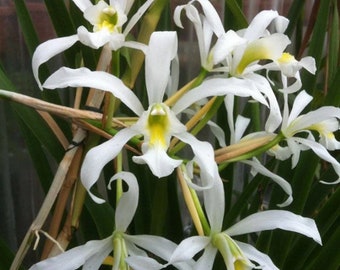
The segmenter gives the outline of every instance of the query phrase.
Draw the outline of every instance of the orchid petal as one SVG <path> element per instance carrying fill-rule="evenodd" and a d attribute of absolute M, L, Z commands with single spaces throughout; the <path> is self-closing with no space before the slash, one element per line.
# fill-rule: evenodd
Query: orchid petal
<path fill-rule="evenodd" d="M 129 257 L 124 260 L 129 264 L 129 266 L 133 268 L 131 269 L 138 270 L 158 270 L 164 268 L 164 265 L 163 265 L 159 263 L 155 260 L 151 258 L 142 256 L 129 256 Z"/>
<path fill-rule="evenodd" d="M 307 139 L 301 138 L 294 138 L 295 141 L 305 145 L 306 146 L 312 150 L 317 155 L 322 159 L 331 163 L 334 169 L 338 176 L 337 180 L 332 182 L 328 182 L 322 181 L 322 183 L 331 184 L 336 184 L 340 182 L 340 165 L 338 161 L 332 156 L 330 154 L 324 146 L 319 143 Z"/>
<path fill-rule="evenodd" d="M 92 6 L 92 4 L 90 0 L 72 0 L 81 11 L 84 12 L 87 8 Z"/>
<path fill-rule="evenodd" d="M 210 178 L 214 178 L 216 175 L 216 169 L 217 167 L 214 158 L 214 151 L 210 143 L 201 141 L 191 134 L 187 132 L 184 132 L 179 134 L 175 134 L 176 137 L 187 144 L 189 144 L 193 151 L 195 156 L 195 161 L 199 164 L 200 168 L 206 170 L 206 171 Z"/>
<path fill-rule="evenodd" d="M 148 93 L 149 105 L 156 103 L 162 102 L 163 97 L 169 80 L 170 72 L 170 65 L 171 61 L 175 58 L 177 51 L 177 37 L 176 32 L 169 32 L 165 31 L 163 32 L 155 32 L 151 35 L 149 43 L 149 48 L 147 53 L 145 57 L 145 76 L 147 92 Z"/>
<path fill-rule="evenodd" d="M 142 105 L 137 97 L 130 89 L 125 86 L 121 80 L 105 72 L 99 71 L 91 71 L 87 68 L 69 69 L 71 68 L 62 67 L 54 73 L 47 79 L 43 85 L 43 87 L 50 89 L 61 88 L 69 86 L 72 87 L 89 87 L 99 89 L 110 92 L 117 98 L 119 99 L 134 112 L 138 115 L 142 114 L 144 110 Z"/>
<path fill-rule="evenodd" d="M 256 74 L 247 74 L 246 77 L 250 83 L 253 83 L 258 90 L 264 94 L 267 98 L 269 102 L 270 106 L 269 105 L 270 111 L 265 126 L 265 130 L 269 132 L 273 132 L 280 124 L 282 120 L 280 108 L 277 100 L 275 95 L 268 82 L 263 76 Z"/>
<path fill-rule="evenodd" d="M 292 190 L 291 186 L 286 180 L 270 171 L 257 160 L 259 159 L 253 158 L 253 160 L 244 160 L 241 162 L 249 165 L 257 172 L 261 174 L 270 178 L 282 188 L 289 197 L 288 197 L 286 201 L 280 204 L 277 205 L 280 207 L 284 207 L 289 205 L 293 200 L 292 194 Z"/>
<path fill-rule="evenodd" d="M 312 74 L 315 74 L 316 70 L 316 66 L 315 59 L 312 57 L 308 56 L 303 58 L 299 61 L 299 63 L 301 66 Z"/>
<path fill-rule="evenodd" d="M 133 161 L 138 164 L 147 164 L 154 175 L 160 178 L 165 177 L 171 174 L 174 170 L 176 168 L 182 163 L 182 160 L 177 160 L 169 157 L 165 149 L 159 146 L 152 146 L 154 147 L 149 147 L 147 150 L 143 151 L 144 154 L 140 156 L 135 156 L 133 157 Z M 146 148 L 148 147 L 143 147 Z"/>
<path fill-rule="evenodd" d="M 207 214 L 211 230 L 211 233 L 220 232 L 222 228 L 223 218 L 224 218 L 225 206 L 224 188 L 223 185 L 222 180 L 218 177 L 219 178 L 214 181 L 214 185 L 209 189 L 204 190 L 203 192 L 205 209 Z"/>
<path fill-rule="evenodd" d="M 232 236 L 268 230 L 281 229 L 299 233 L 311 238 L 315 241 L 321 245 L 321 238 L 315 223 L 313 219 L 303 217 L 295 214 L 288 211 L 280 210 L 269 210 L 253 214 L 243 219 L 225 231 L 226 234 Z"/>
<path fill-rule="evenodd" d="M 112 177 L 109 182 L 110 187 L 111 182 L 115 180 L 122 179 L 127 183 L 128 187 L 128 191 L 124 192 L 123 193 L 119 201 L 115 214 L 115 230 L 121 232 L 125 232 L 131 222 L 136 211 L 138 205 L 139 191 L 137 180 L 135 176 L 131 173 L 127 172 L 119 172 Z"/>
<path fill-rule="evenodd" d="M 321 122 L 331 118 L 335 118 L 340 119 L 340 108 L 329 106 L 323 106 L 314 111 L 309 112 L 299 117 L 294 121 L 292 121 L 291 127 L 287 127 L 291 130 L 297 131 L 302 130 L 308 128 L 313 125 Z M 291 120 L 295 119 L 291 116 Z"/>
<path fill-rule="evenodd" d="M 131 138 L 139 133 L 129 128 L 125 128 L 117 133 L 113 138 L 93 148 L 86 154 L 81 170 L 81 180 L 84 186 L 87 190 L 94 201 L 98 203 L 103 203 L 103 200 L 93 195 L 90 191 L 90 189 L 97 180 L 104 166 L 111 160 L 116 157 L 123 147 Z"/>
<path fill-rule="evenodd" d="M 46 62 L 53 57 L 69 48 L 78 41 L 78 36 L 76 35 L 72 35 L 72 36 L 57 38 L 49 40 L 39 45 L 36 49 L 33 55 L 32 60 L 32 67 L 34 76 L 37 82 L 40 89 L 42 90 L 42 86 L 40 81 L 39 78 L 39 69 L 40 65 Z"/>
<path fill-rule="evenodd" d="M 213 267 L 214 261 L 218 250 L 210 244 L 205 248 L 205 249 L 202 256 L 198 259 L 193 269 L 198 270 L 211 270 Z"/>
<path fill-rule="evenodd" d="M 177 245 L 171 241 L 163 237 L 150 235 L 130 235 L 124 234 L 124 238 L 138 246 L 142 248 L 167 261 L 169 260 L 174 250 L 176 249 Z"/>
<path fill-rule="evenodd" d="M 197 0 L 201 5 L 206 19 L 213 31 L 218 37 L 224 33 L 224 28 L 219 16 L 219 15 L 214 7 L 211 3 L 210 1 L 202 0 Z"/>
<path fill-rule="evenodd" d="M 245 31 L 244 35 L 244 39 L 245 38 L 250 41 L 255 40 L 263 36 L 268 26 L 273 20 L 279 16 L 277 11 L 269 10 L 264 10 L 257 14 L 253 19 Z"/>
<path fill-rule="evenodd" d="M 252 88 L 247 81 L 233 77 L 225 79 L 226 78 L 215 78 L 206 80 L 199 86 L 191 90 L 182 96 L 182 98 L 172 107 L 172 111 L 176 114 L 180 113 L 192 104 L 204 98 L 211 96 L 223 96 L 228 94 L 232 94 L 236 96 L 246 97 L 250 96 L 261 103 L 267 105 L 267 103 L 263 96 L 259 92 Z"/>
<path fill-rule="evenodd" d="M 45 270 L 47 269 L 52 270 L 57 270 L 61 269 L 66 270 L 73 270 L 78 268 L 83 265 L 89 260 L 89 265 L 100 265 L 103 261 L 103 260 L 109 253 L 112 249 L 112 236 L 102 240 L 96 240 L 87 242 L 85 245 L 79 246 L 69 250 L 56 256 L 42 261 L 32 266 L 29 270 Z"/>
<path fill-rule="evenodd" d="M 193 236 L 183 240 L 177 247 L 174 251 L 169 261 L 169 263 L 174 264 L 172 263 L 190 260 L 196 254 L 200 251 L 204 249 L 210 242 L 210 238 L 209 237 L 201 236 Z"/>
<path fill-rule="evenodd" d="M 123 32 L 124 35 L 126 36 L 131 30 L 134 26 L 139 20 L 150 6 L 154 1 L 155 0 L 147 0 L 137 11 L 131 18 L 125 28 Z M 124 11 L 127 13 L 128 13 L 126 10 Z M 131 1 L 132 3 L 134 2 L 132 1 Z"/>
<path fill-rule="evenodd" d="M 254 247 L 248 244 L 240 242 L 235 240 L 235 242 L 240 248 L 244 253 L 247 258 L 258 263 L 262 270 L 278 270 L 280 269 L 276 267 L 272 261 L 269 256 L 261 252 Z"/>
<path fill-rule="evenodd" d="M 303 90 L 297 95 L 294 101 L 293 106 L 290 113 L 288 118 L 287 125 L 290 125 L 293 121 L 293 120 L 297 118 L 306 106 L 311 102 L 313 98 Z M 289 129 L 291 129 L 290 127 Z"/>
<path fill-rule="evenodd" d="M 218 38 L 215 45 L 212 49 L 213 59 L 214 64 L 217 64 L 225 60 L 226 60 L 227 56 L 238 46 L 245 44 L 246 40 L 238 35 L 237 34 L 237 33 L 232 30 L 229 30 Z"/>
<path fill-rule="evenodd" d="M 90 47 L 94 49 L 98 49 L 107 43 L 110 42 L 113 37 L 110 32 L 106 29 L 101 30 L 96 32 L 89 32 L 84 26 L 80 26 L 77 30 L 77 33 L 79 41 L 85 45 Z M 122 45 L 124 41 L 125 37 L 121 34 L 117 34 L 114 36 L 116 43 L 115 49 L 120 48 Z"/>

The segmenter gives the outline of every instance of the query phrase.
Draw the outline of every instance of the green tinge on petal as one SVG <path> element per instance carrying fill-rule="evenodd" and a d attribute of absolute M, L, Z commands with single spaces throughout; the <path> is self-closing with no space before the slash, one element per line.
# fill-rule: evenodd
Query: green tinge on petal
<path fill-rule="evenodd" d="M 281 57 L 283 52 L 286 47 L 290 42 L 287 36 L 280 34 L 272 34 L 272 35 L 250 42 L 245 50 L 243 55 L 236 69 L 236 74 L 242 74 L 246 67 L 252 63 L 261 60 L 276 60 Z"/>
<path fill-rule="evenodd" d="M 227 269 L 242 270 L 250 270 L 254 268 L 255 267 L 245 255 L 241 249 L 232 238 L 228 235 L 224 233 L 219 233 L 215 235 L 214 234 L 212 241 L 213 245 L 219 250 L 225 262 Z"/>

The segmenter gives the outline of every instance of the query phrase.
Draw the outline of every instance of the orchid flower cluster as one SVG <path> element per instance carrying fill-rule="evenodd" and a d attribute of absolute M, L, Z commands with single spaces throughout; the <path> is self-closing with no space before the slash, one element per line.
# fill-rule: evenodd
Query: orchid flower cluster
<path fill-rule="evenodd" d="M 274 171 L 265 167 L 263 156 L 284 160 L 291 159 L 293 169 L 298 164 L 301 152 L 311 150 L 322 159 L 331 164 L 338 178 L 331 182 L 321 179 L 324 184 L 335 184 L 340 182 L 340 164 L 328 151 L 340 149 L 340 143 L 333 134 L 339 129 L 340 108 L 328 106 L 304 113 L 312 97 L 303 90 L 300 75 L 302 68 L 312 74 L 316 71 L 314 59 L 308 56 L 298 60 L 286 50 L 291 40 L 284 33 L 289 23 L 287 19 L 271 9 L 262 11 L 252 20 L 247 28 L 237 31 L 225 30 L 216 10 L 208 0 L 194 0 L 175 8 L 173 19 L 180 32 L 184 21 L 192 23 L 197 37 L 201 68 L 196 78 L 179 89 L 179 77 L 178 40 L 176 31 L 154 31 L 146 45 L 132 40 L 133 28 L 154 3 L 148 0 L 138 8 L 134 8 L 134 0 L 121 0 L 99 1 L 94 4 L 88 0 L 73 0 L 91 27 L 80 26 L 75 35 L 48 40 L 38 47 L 33 56 L 33 73 L 41 90 L 70 87 L 95 89 L 96 93 L 106 93 L 105 106 L 113 113 L 105 115 L 114 131 L 109 139 L 91 148 L 86 154 L 81 167 L 80 179 L 87 192 L 96 203 L 101 204 L 106 202 L 95 189 L 105 166 L 114 159 L 125 160 L 129 157 L 124 150 L 127 146 L 135 152 L 131 161 L 139 166 L 147 166 L 154 177 L 153 181 L 167 181 L 166 176 L 175 175 L 194 227 L 190 236 L 177 243 L 162 236 L 145 234 L 133 235 L 129 233 L 129 227 L 137 210 L 139 197 L 144 196 L 139 190 L 139 183 L 144 180 L 142 175 L 134 175 L 130 161 L 120 162 L 107 187 L 124 182 L 129 189 L 120 189 L 115 212 L 115 226 L 111 235 L 104 239 L 91 241 L 33 265 L 30 270 L 50 269 L 99 269 L 107 258 L 112 258 L 112 269 L 160 269 L 168 267 L 179 269 L 213 269 L 216 254 L 220 252 L 227 270 L 244 269 L 278 269 L 269 257 L 249 243 L 238 241 L 234 236 L 270 230 L 280 229 L 305 235 L 321 245 L 321 238 L 314 220 L 285 210 L 263 210 L 243 218 L 228 228 L 224 228 L 225 208 L 225 191 L 220 172 L 230 164 L 238 162 L 248 166 L 252 174 L 261 174 L 272 180 L 285 193 L 285 199 L 278 207 L 288 206 L 294 199 L 294 192 L 289 182 Z M 61 67 L 44 81 L 40 82 L 39 67 L 58 54 L 73 46 L 77 42 L 106 54 L 106 63 L 103 69 L 92 70 L 84 66 L 77 68 Z M 117 58 L 111 59 L 112 54 L 125 53 L 137 50 L 145 56 L 145 85 L 138 89 L 126 84 L 118 74 L 107 69 Z M 247 133 L 251 119 L 238 114 L 237 106 L 240 99 L 245 106 L 255 104 L 260 107 L 263 115 L 259 130 Z M 221 127 L 215 122 L 217 110 L 223 107 L 226 112 L 226 127 Z M 214 139 L 199 140 L 196 135 L 205 126 Z M 118 117 L 118 106 L 123 107 L 132 117 Z"/>

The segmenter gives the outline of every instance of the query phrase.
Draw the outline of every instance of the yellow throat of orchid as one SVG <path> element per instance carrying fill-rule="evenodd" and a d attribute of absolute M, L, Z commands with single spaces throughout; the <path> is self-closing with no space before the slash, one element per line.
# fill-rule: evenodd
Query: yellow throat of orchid
<path fill-rule="evenodd" d="M 169 121 L 166 109 L 164 104 L 156 104 L 151 107 L 149 116 L 148 117 L 147 128 L 149 132 L 150 136 L 150 140 L 149 142 L 150 146 L 156 146 L 154 145 L 160 146 L 163 148 L 167 148 L 166 134 L 168 133 L 169 125 Z"/>
<path fill-rule="evenodd" d="M 285 52 L 282 55 L 277 61 L 282 64 L 287 64 L 293 62 L 295 59 L 295 57 L 289 53 Z"/>
<path fill-rule="evenodd" d="M 105 29 L 107 29 L 110 33 L 114 32 L 118 21 L 118 14 L 116 10 L 113 6 L 107 6 L 107 7 L 103 9 L 99 17 L 98 22 L 95 26 L 94 32 L 95 31 L 99 31 Z"/>

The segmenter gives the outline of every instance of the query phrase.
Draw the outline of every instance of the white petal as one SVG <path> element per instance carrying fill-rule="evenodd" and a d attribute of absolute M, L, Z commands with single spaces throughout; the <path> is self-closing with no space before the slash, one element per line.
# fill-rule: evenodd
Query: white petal
<path fill-rule="evenodd" d="M 85 245 L 79 246 L 69 250 L 55 257 L 50 258 L 40 262 L 32 266 L 29 270 L 61 270 L 59 269 L 68 270 L 73 270 L 78 268 L 84 264 L 90 259 L 91 263 L 94 265 L 102 264 L 103 260 L 112 249 L 112 236 L 102 240 L 96 240 L 87 242 Z"/>
<path fill-rule="evenodd" d="M 73 35 L 71 36 L 52 39 L 51 39 L 39 45 L 36 49 L 33 55 L 32 60 L 32 67 L 34 76 L 38 84 L 40 89 L 42 89 L 42 86 L 39 79 L 39 69 L 40 65 L 46 62 L 53 57 L 58 54 L 68 49 L 69 48 L 78 41 L 78 39 L 77 35 Z"/>
<path fill-rule="evenodd" d="M 295 130 L 300 130 L 308 128 L 313 125 L 329 119 L 334 118 L 340 119 L 340 108 L 329 106 L 324 106 L 314 111 L 309 112 L 304 115 L 303 115 L 291 124 L 295 127 L 292 128 Z M 291 120 L 295 119 L 293 118 L 293 116 Z"/>
<path fill-rule="evenodd" d="M 213 148 L 210 143 L 201 141 L 191 134 L 187 132 L 184 132 L 179 134 L 175 134 L 175 136 L 181 140 L 183 142 L 190 145 L 195 156 L 195 161 L 199 164 L 200 168 L 206 170 L 206 171 L 211 178 L 215 177 L 216 175 L 216 170 L 217 166 L 215 162 L 214 156 L 214 152 Z"/>
<path fill-rule="evenodd" d="M 222 22 L 221 23 L 219 15 L 210 1 L 202 0 L 197 0 L 201 5 L 205 16 L 207 21 L 215 34 L 219 37 L 221 35 L 225 32 L 224 29 Z"/>
<path fill-rule="evenodd" d="M 138 246 L 150 252 L 166 261 L 168 261 L 170 258 L 177 245 L 171 241 L 163 237 L 150 235 L 130 235 L 124 234 L 124 238 Z"/>
<path fill-rule="evenodd" d="M 116 50 L 122 47 L 124 43 L 125 37 L 123 34 L 117 33 L 111 33 L 106 29 L 105 28 L 99 31 L 95 32 L 89 32 L 84 26 L 80 26 L 77 30 L 77 34 L 80 42 L 87 46 L 88 46 L 94 49 L 98 49 L 108 43 L 109 43 L 112 50 Z"/>
<path fill-rule="evenodd" d="M 218 250 L 210 244 L 205 248 L 203 255 L 197 260 L 197 262 L 193 269 L 198 270 L 211 270 L 213 266 L 216 255 L 216 254 Z"/>
<path fill-rule="evenodd" d="M 232 94 L 236 96 L 246 97 L 250 96 L 261 103 L 267 105 L 266 101 L 259 91 L 253 88 L 247 81 L 233 77 L 229 78 L 214 78 L 205 80 L 201 85 L 191 90 L 182 96 L 182 98 L 172 107 L 172 111 L 176 114 L 180 113 L 187 108 L 192 104 L 204 98 L 211 96 L 223 96 L 228 94 Z"/>
<path fill-rule="evenodd" d="M 126 36 L 131 30 L 134 26 L 139 20 L 150 6 L 154 1 L 155 0 L 147 0 L 137 11 L 131 18 L 125 28 L 123 32 L 124 35 Z M 132 3 L 134 2 L 132 1 L 131 1 Z"/>
<path fill-rule="evenodd" d="M 307 105 L 312 101 L 313 97 L 308 94 L 303 90 L 297 95 L 294 101 L 293 106 L 289 115 L 287 123 L 289 125 L 292 121 L 296 119 Z"/>
<path fill-rule="evenodd" d="M 132 269 L 137 270 L 156 270 L 164 268 L 164 265 L 163 265 L 159 263 L 155 260 L 151 258 L 147 257 L 137 256 L 131 256 L 125 259 L 125 260 L 129 265 Z"/>
<path fill-rule="evenodd" d="M 246 76 L 248 83 L 254 83 L 255 87 L 266 96 L 269 102 L 269 106 L 270 110 L 265 126 L 265 130 L 269 132 L 272 132 L 276 130 L 281 123 L 282 120 L 280 108 L 278 102 L 274 93 L 269 83 L 266 79 L 266 78 L 260 75 L 256 74 L 247 74 Z"/>
<path fill-rule="evenodd" d="M 302 67 L 308 71 L 313 74 L 315 74 L 316 70 L 316 66 L 315 59 L 313 57 L 307 56 L 309 57 L 305 57 L 300 60 L 299 63 Z"/>
<path fill-rule="evenodd" d="M 222 181 L 218 175 L 218 179 L 215 180 L 213 185 L 212 188 L 204 190 L 203 193 L 204 201 L 204 205 L 210 225 L 211 233 L 217 233 L 221 231 L 224 216 L 225 208 L 225 196 L 224 189 Z"/>
<path fill-rule="evenodd" d="M 226 60 L 227 56 L 233 51 L 235 47 L 245 44 L 246 40 L 238 35 L 232 30 L 230 30 L 225 33 L 219 37 L 215 45 L 212 49 L 213 59 L 214 64 L 217 64 L 225 60 Z"/>
<path fill-rule="evenodd" d="M 169 157 L 164 148 L 163 148 L 159 146 L 152 146 L 154 147 L 150 147 L 145 151 L 143 151 L 144 154 L 140 156 L 134 156 L 133 159 L 134 162 L 140 164 L 147 164 L 154 175 L 160 178 L 165 177 L 171 174 L 174 170 L 176 168 L 182 163 L 182 160 L 177 160 Z M 146 148 L 148 147 L 144 147 L 142 148 Z"/>
<path fill-rule="evenodd" d="M 276 267 L 272 261 L 269 256 L 261 252 L 254 247 L 248 244 L 240 242 L 235 240 L 236 243 L 244 253 L 249 260 L 257 262 L 261 268 L 261 269 L 266 270 L 278 270 L 280 269 Z"/>
<path fill-rule="evenodd" d="M 138 205 L 139 189 L 136 177 L 132 173 L 128 172 L 119 172 L 112 177 L 109 182 L 109 186 L 113 180 L 123 179 L 128 185 L 128 190 L 122 194 L 115 212 L 115 230 L 121 232 L 125 232 L 132 220 Z"/>
<path fill-rule="evenodd" d="M 338 176 L 337 180 L 332 182 L 328 182 L 322 181 L 322 183 L 331 184 L 336 184 L 340 182 L 340 165 L 338 161 L 332 156 L 330 154 L 324 146 L 319 143 L 307 139 L 299 138 L 294 138 L 295 141 L 305 145 L 306 146 L 311 149 L 322 159 L 331 163 L 334 169 Z"/>
<path fill-rule="evenodd" d="M 141 103 L 137 97 L 130 89 L 125 86 L 121 80 L 113 76 L 108 73 L 100 71 L 91 71 L 86 68 L 73 69 L 62 67 L 50 76 L 45 82 L 43 87 L 50 89 L 61 88 L 69 86 L 72 87 L 89 87 L 99 89 L 110 92 L 117 98 L 119 99 L 134 112 L 138 115 L 142 114 L 144 110 Z"/>
<path fill-rule="evenodd" d="M 138 134 L 136 131 L 127 128 L 120 131 L 111 139 L 93 148 L 87 153 L 83 162 L 80 175 L 82 183 L 89 193 L 93 200 L 98 203 L 102 203 L 105 201 L 90 193 L 90 189 L 94 183 L 98 180 L 100 174 L 104 166 L 112 159 L 117 156 L 129 139 Z"/>
<path fill-rule="evenodd" d="M 149 101 L 149 105 L 162 102 L 163 97 L 169 80 L 170 72 L 170 67 L 171 61 L 175 58 L 177 51 L 177 37 L 176 32 L 169 32 L 165 31 L 163 32 L 155 32 L 151 35 L 149 43 L 149 48 L 145 57 L 145 77 L 147 90 Z"/>
<path fill-rule="evenodd" d="M 225 231 L 228 235 L 232 236 L 254 232 L 277 229 L 281 229 L 285 230 L 299 233 L 311 238 L 318 243 L 321 244 L 321 238 L 315 223 L 313 219 L 303 217 L 295 214 L 288 211 L 280 210 L 269 210 L 253 214 L 243 219 Z"/>
<path fill-rule="evenodd" d="M 183 240 L 178 246 L 173 253 L 170 259 L 169 263 L 173 263 L 177 262 L 186 261 L 192 259 L 198 252 L 202 250 L 210 243 L 210 239 L 209 237 L 201 236 L 193 236 Z"/>
<path fill-rule="evenodd" d="M 286 180 L 279 176 L 269 170 L 258 161 L 258 159 L 254 158 L 252 159 L 254 160 L 244 160 L 241 162 L 249 165 L 252 166 L 255 171 L 261 174 L 270 178 L 276 183 L 285 191 L 288 196 L 287 200 L 280 204 L 277 205 L 280 207 L 284 207 L 290 204 L 293 200 L 292 194 L 292 190 L 291 186 Z"/>
<path fill-rule="evenodd" d="M 72 0 L 83 13 L 87 8 L 88 8 L 92 6 L 92 4 L 90 0 Z"/>
<path fill-rule="evenodd" d="M 273 20 L 279 16 L 277 11 L 269 10 L 264 10 L 257 14 L 253 19 L 246 30 L 244 34 L 244 38 L 248 39 L 250 41 L 257 39 L 264 35 L 268 26 Z"/>

